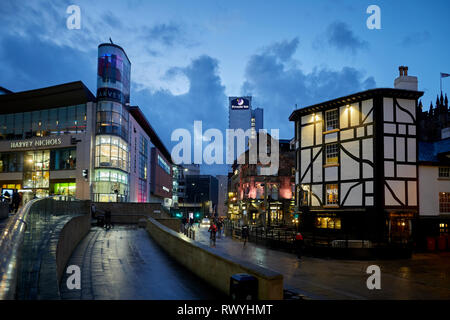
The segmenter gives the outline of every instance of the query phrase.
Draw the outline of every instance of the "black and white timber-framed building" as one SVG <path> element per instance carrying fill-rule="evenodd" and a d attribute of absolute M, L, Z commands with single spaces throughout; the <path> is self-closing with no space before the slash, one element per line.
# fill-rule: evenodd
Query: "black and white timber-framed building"
<path fill-rule="evenodd" d="M 408 243 L 411 239 L 414 220 L 418 214 L 418 161 L 417 120 L 416 113 L 419 99 L 424 93 L 417 90 L 417 77 L 407 76 L 407 67 L 400 67 L 400 76 L 395 81 L 395 88 L 381 88 L 368 90 L 296 110 L 291 115 L 289 120 L 295 122 L 296 180 L 296 202 L 300 215 L 300 228 L 305 234 L 305 238 L 340 240 L 346 239 L 369 240 L 374 244 L 397 243 Z"/>

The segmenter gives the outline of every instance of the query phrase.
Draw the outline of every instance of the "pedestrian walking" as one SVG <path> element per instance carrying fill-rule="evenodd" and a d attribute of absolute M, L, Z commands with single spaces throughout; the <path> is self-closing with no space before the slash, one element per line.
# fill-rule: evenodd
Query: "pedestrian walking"
<path fill-rule="evenodd" d="M 12 209 L 13 213 L 17 213 L 18 209 L 19 208 L 21 199 L 19 193 L 16 191 L 14 191 L 12 197 Z"/>
<path fill-rule="evenodd" d="M 96 212 L 96 207 L 94 203 L 91 203 L 91 218 L 95 218 Z"/>
<path fill-rule="evenodd" d="M 304 244 L 304 239 L 301 233 L 299 232 L 298 232 L 295 237 L 295 245 L 297 256 L 299 259 L 301 258 Z"/>
<path fill-rule="evenodd" d="M 217 246 L 216 245 L 216 239 L 217 227 L 215 223 L 213 221 L 210 226 L 208 230 L 209 233 L 210 231 L 210 245 L 213 247 Z"/>
<path fill-rule="evenodd" d="M 105 213 L 105 228 L 108 229 L 112 228 L 112 221 L 111 212 L 110 210 L 106 210 Z"/>
<path fill-rule="evenodd" d="M 248 240 L 249 234 L 249 228 L 247 224 L 242 227 L 242 237 L 244 241 L 243 247 L 244 246 L 245 246 Z"/>
<path fill-rule="evenodd" d="M 222 235 L 223 223 L 219 218 L 217 225 L 218 231 L 218 236 L 220 239 Z"/>

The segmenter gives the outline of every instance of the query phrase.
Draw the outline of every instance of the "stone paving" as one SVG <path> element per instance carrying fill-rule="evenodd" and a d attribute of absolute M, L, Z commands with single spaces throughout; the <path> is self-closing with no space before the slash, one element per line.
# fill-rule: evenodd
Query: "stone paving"
<path fill-rule="evenodd" d="M 252 243 L 247 243 L 244 247 L 242 241 L 223 236 L 217 239 L 215 249 L 284 274 L 284 286 L 289 289 L 293 289 L 310 299 L 414 299 L 450 299 L 450 253 L 428 254 L 415 254 L 411 259 L 362 261 L 358 260 L 338 260 L 308 257 L 303 257 L 299 260 L 294 254 L 274 250 Z M 378 265 L 381 270 L 381 290 L 371 290 L 367 289 L 366 281 L 369 276 L 366 272 L 369 265 Z M 206 227 L 195 227 L 196 233 L 196 240 L 209 246 L 209 235 Z"/>
<path fill-rule="evenodd" d="M 81 289 L 69 290 L 66 285 L 67 275 L 63 276 L 60 289 L 62 299 L 129 300 L 155 299 L 166 300 L 226 299 L 223 295 L 188 271 L 171 258 L 152 240 L 144 229 L 139 229 L 135 226 L 116 226 L 112 229 L 106 230 L 94 227 L 78 246 L 69 261 L 67 265 L 78 265 L 81 269 Z"/>

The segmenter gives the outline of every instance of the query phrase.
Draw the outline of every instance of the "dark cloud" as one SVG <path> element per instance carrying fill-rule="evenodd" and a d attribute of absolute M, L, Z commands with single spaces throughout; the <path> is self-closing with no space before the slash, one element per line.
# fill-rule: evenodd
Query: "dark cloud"
<path fill-rule="evenodd" d="M 96 69 L 96 51 L 88 52 L 81 52 L 65 46 L 58 46 L 51 43 L 42 41 L 38 37 L 21 38 L 10 36 L 5 36 L 0 41 L 0 58 L 2 62 L 0 65 L 0 85 L 14 91 L 26 90 L 55 85 L 62 83 L 81 80 L 93 91 L 96 87 L 95 79 Z"/>
<path fill-rule="evenodd" d="M 290 59 L 297 49 L 298 45 L 299 45 L 299 41 L 298 36 L 290 41 L 285 40 L 274 44 L 266 48 L 265 52 L 271 54 L 275 55 L 283 61 Z"/>
<path fill-rule="evenodd" d="M 350 28 L 349 24 L 339 21 L 335 21 L 329 25 L 326 31 L 325 38 L 329 45 L 334 47 L 338 49 L 348 50 L 355 54 L 358 50 L 363 49 L 368 47 L 368 42 L 359 39 Z"/>
<path fill-rule="evenodd" d="M 215 128 L 224 132 L 227 127 L 227 122 L 228 116 L 226 107 L 227 99 L 225 93 L 225 88 L 222 84 L 219 74 L 219 62 L 215 59 L 207 55 L 203 55 L 191 61 L 189 65 L 183 68 L 172 68 L 165 75 L 166 80 L 179 75 L 186 77 L 189 83 L 189 89 L 185 94 L 175 95 L 167 90 L 159 90 L 152 92 L 145 90 L 134 92 L 131 98 L 133 104 L 139 105 L 145 112 L 150 122 L 165 143 L 170 152 L 175 143 L 170 142 L 171 135 L 174 129 L 183 128 L 189 130 L 193 138 L 193 127 L 194 121 L 202 121 L 203 127 L 203 132 L 210 128 Z M 227 172 L 223 166 L 204 166 L 201 172 L 214 172 L 218 170 L 223 173 Z"/>
<path fill-rule="evenodd" d="M 312 72 L 306 73 L 293 62 L 292 56 L 297 48 L 298 42 L 296 42 L 295 50 L 289 50 L 290 56 L 285 55 L 286 51 L 275 50 L 274 48 L 280 48 L 280 44 L 289 42 L 276 43 L 272 48 L 266 49 L 263 53 L 253 55 L 247 64 L 245 75 L 246 79 L 241 90 L 243 94 L 253 95 L 254 99 L 254 106 L 264 108 L 264 127 L 269 128 L 280 128 L 280 138 L 291 138 L 294 134 L 292 124 L 288 123 L 288 118 L 297 103 L 299 108 L 363 90 L 375 87 L 374 77 L 365 78 L 363 72 L 351 67 L 345 67 L 340 70 L 331 70 L 327 68 L 314 68 Z"/>
<path fill-rule="evenodd" d="M 424 31 L 420 32 L 414 32 L 404 37 L 401 42 L 401 45 L 405 47 L 409 47 L 422 44 L 430 40 L 431 38 L 431 34 L 427 31 Z"/>
<path fill-rule="evenodd" d="M 144 31 L 146 39 L 151 42 L 160 42 L 166 46 L 171 47 L 179 43 L 185 43 L 185 37 L 179 25 L 172 23 L 167 24 L 163 23 L 164 24 L 159 24 L 152 27 L 144 27 Z"/>

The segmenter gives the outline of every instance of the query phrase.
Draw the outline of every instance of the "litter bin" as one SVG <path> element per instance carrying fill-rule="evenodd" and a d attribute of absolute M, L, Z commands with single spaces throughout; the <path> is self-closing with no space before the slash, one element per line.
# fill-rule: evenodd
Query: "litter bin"
<path fill-rule="evenodd" d="M 434 237 L 427 237 L 427 250 L 430 251 L 434 251 L 436 247 L 436 242 Z"/>
<path fill-rule="evenodd" d="M 258 300 L 258 280 L 254 277 L 248 274 L 242 273 L 240 274 L 236 274 L 230 277 L 230 296 L 232 300 Z"/>

